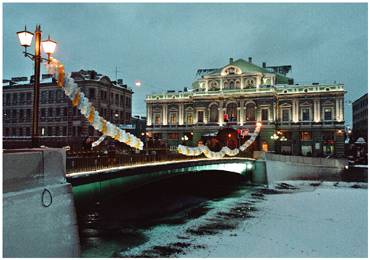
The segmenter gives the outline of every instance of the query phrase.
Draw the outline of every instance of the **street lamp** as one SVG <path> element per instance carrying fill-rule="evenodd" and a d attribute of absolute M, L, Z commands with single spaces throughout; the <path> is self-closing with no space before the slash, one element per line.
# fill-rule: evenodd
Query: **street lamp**
<path fill-rule="evenodd" d="M 47 59 L 41 57 L 41 25 L 36 25 L 35 33 L 29 32 L 25 25 L 25 30 L 17 32 L 18 37 L 21 45 L 25 48 L 24 55 L 34 61 L 34 94 L 33 103 L 32 126 L 32 148 L 39 147 L 38 120 L 39 122 L 39 107 L 40 85 L 40 65 L 42 61 L 50 62 L 50 56 L 54 53 L 56 45 L 55 41 L 51 40 L 49 35 L 48 39 L 42 42 L 43 51 L 48 55 Z M 34 54 L 27 52 L 27 47 L 31 47 L 33 37 L 35 34 L 35 49 Z"/>

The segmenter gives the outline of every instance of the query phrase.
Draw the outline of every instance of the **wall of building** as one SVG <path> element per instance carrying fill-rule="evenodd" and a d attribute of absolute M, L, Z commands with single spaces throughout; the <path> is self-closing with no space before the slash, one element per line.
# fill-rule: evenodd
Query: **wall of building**
<path fill-rule="evenodd" d="M 46 78 L 41 80 L 40 89 L 39 134 L 39 136 L 48 137 L 54 137 L 49 139 L 45 138 L 41 139 L 41 144 L 53 147 L 60 147 L 60 143 L 67 143 L 74 149 L 81 149 L 89 136 L 97 139 L 99 135 L 77 109 L 72 106 L 71 102 L 62 89 L 58 88 L 55 81 L 51 78 Z M 81 89 L 89 99 L 89 100 L 104 118 L 116 124 L 128 124 L 131 120 L 131 107 L 132 91 L 126 85 L 112 81 L 107 77 L 92 71 L 81 71 L 77 72 L 73 72 L 72 76 Z M 14 82 L 10 81 L 3 85 L 3 124 L 4 148 L 13 148 L 12 140 L 17 139 L 17 147 L 29 147 L 26 139 L 31 136 L 32 118 L 33 90 L 33 83 L 28 81 Z M 56 143 L 51 140 L 59 140 Z"/>
<path fill-rule="evenodd" d="M 15 150 L 4 153 L 3 162 L 3 257 L 79 257 L 80 249 L 76 214 L 71 184 L 67 183 L 65 177 L 65 151 L 61 149 L 49 149 Z"/>
<path fill-rule="evenodd" d="M 266 160 L 266 164 L 267 178 L 269 184 L 277 181 L 297 179 L 318 180 L 336 180 L 340 179 L 340 175 L 344 170 L 346 165 L 348 165 L 348 161 L 344 159 L 331 159 L 310 157 L 298 156 L 291 156 L 267 153 L 263 156 Z"/>

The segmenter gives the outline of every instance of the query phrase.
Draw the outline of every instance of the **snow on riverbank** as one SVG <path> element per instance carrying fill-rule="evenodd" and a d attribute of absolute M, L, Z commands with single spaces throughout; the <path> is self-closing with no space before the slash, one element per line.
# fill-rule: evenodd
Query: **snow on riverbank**
<path fill-rule="evenodd" d="M 258 203 L 258 213 L 255 218 L 244 220 L 236 230 L 225 231 L 220 234 L 196 237 L 196 243 L 207 245 L 207 247 L 190 251 L 179 257 L 367 257 L 368 248 L 367 233 L 368 228 L 367 211 L 367 184 L 325 182 L 321 183 L 294 181 L 287 182 L 299 188 L 298 191 L 282 194 L 265 195 L 266 199 Z"/>

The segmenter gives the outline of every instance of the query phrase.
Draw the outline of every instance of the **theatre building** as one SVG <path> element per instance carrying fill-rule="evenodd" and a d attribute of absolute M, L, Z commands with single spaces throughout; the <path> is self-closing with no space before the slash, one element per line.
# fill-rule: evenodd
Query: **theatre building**
<path fill-rule="evenodd" d="M 345 89 L 343 84 L 324 84 L 314 83 L 307 85 L 294 84 L 293 79 L 287 76 L 291 69 L 291 65 L 279 66 L 266 66 L 265 62 L 260 66 L 254 64 L 251 57 L 247 61 L 242 58 L 234 61 L 231 57 L 227 65 L 214 69 L 202 69 L 197 71 L 197 78 L 191 89 L 177 92 L 169 91 L 150 95 L 146 97 L 147 112 L 147 132 L 151 138 L 160 139 L 166 142 L 168 147 L 173 150 L 178 144 L 183 143 L 190 145 L 197 145 L 199 140 L 204 140 L 208 136 L 214 135 L 225 129 L 234 129 L 237 133 L 236 137 L 240 145 L 241 134 L 254 131 L 256 122 L 262 122 L 262 129 L 255 145 L 249 149 L 269 151 L 286 154 L 313 156 L 322 156 L 331 155 L 344 156 L 344 116 L 343 109 Z"/>

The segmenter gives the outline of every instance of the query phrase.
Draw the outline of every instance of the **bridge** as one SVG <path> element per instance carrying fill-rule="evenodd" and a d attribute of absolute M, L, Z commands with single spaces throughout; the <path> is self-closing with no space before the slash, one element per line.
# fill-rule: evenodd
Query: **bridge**
<path fill-rule="evenodd" d="M 266 154 L 263 160 L 239 157 L 216 159 L 193 159 L 172 161 L 154 162 L 75 172 L 70 171 L 66 174 L 66 155 L 64 149 L 50 148 L 39 148 L 35 149 L 5 151 L 3 157 L 3 213 L 4 241 L 3 245 L 5 257 L 22 257 L 26 256 L 39 257 L 80 257 L 78 226 L 76 215 L 75 199 L 87 199 L 98 194 L 107 194 L 125 191 L 146 184 L 189 173 L 199 174 L 216 171 L 231 175 L 242 176 L 257 184 L 266 184 L 275 181 L 293 179 L 313 179 L 338 178 L 347 166 L 345 160 Z M 35 240 L 35 236 L 41 238 Z"/>
<path fill-rule="evenodd" d="M 254 183 L 266 183 L 265 162 L 255 160 L 251 158 L 233 157 L 234 158 L 210 159 L 203 158 L 201 159 L 193 159 L 165 162 L 154 162 L 138 165 L 113 167 L 99 170 L 70 173 L 66 174 L 67 181 L 72 184 L 74 196 L 80 199 L 99 193 L 109 196 L 123 191 L 127 191 L 146 184 L 177 176 L 184 174 L 194 173 L 201 174 L 205 172 L 215 171 L 227 174 L 234 174 L 242 176 Z"/>

